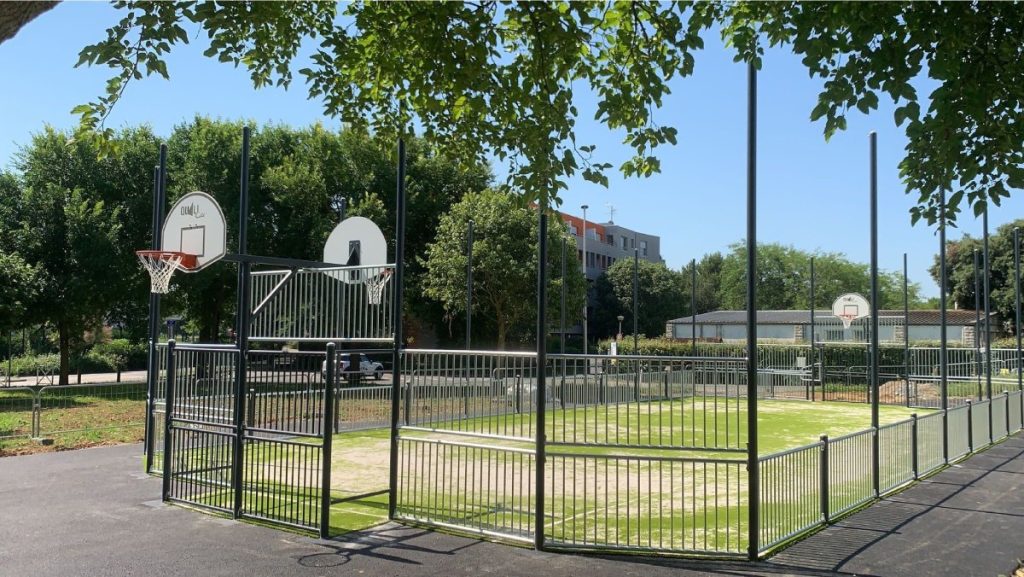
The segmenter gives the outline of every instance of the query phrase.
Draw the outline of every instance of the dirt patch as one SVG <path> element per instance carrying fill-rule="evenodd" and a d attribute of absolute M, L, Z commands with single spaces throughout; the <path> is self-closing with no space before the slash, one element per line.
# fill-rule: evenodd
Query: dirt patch
<path fill-rule="evenodd" d="M 938 383 L 928 382 L 916 382 L 912 380 L 909 386 L 910 397 L 912 404 L 920 406 L 938 406 L 941 401 L 941 388 Z M 884 404 L 898 405 L 907 403 L 907 383 L 903 380 L 893 380 L 880 384 L 879 389 L 879 403 Z M 867 402 L 869 395 L 866 387 L 859 390 L 848 391 L 840 390 L 826 392 L 827 400 Z M 959 397 L 949 396 L 951 402 Z"/>
<path fill-rule="evenodd" d="M 345 494 L 363 494 L 388 488 L 390 453 L 390 440 L 386 438 L 359 438 L 349 443 L 339 439 L 334 440 L 331 457 L 331 490 Z"/>

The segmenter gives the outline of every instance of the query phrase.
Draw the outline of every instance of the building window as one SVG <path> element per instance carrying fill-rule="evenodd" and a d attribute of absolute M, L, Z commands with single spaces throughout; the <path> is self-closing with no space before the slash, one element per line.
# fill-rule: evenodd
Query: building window
<path fill-rule="evenodd" d="M 571 234 L 575 236 L 579 236 L 579 230 L 574 224 L 570 224 L 570 228 Z"/>
<path fill-rule="evenodd" d="M 614 235 L 610 234 L 608 234 L 607 237 L 607 243 L 614 246 Z"/>
<path fill-rule="evenodd" d="M 642 256 L 647 257 L 648 255 L 648 248 L 647 241 L 640 241 L 640 251 Z"/>
<path fill-rule="evenodd" d="M 620 237 L 621 241 L 621 247 L 624 251 L 627 247 L 627 243 L 628 239 L 625 237 Z"/>

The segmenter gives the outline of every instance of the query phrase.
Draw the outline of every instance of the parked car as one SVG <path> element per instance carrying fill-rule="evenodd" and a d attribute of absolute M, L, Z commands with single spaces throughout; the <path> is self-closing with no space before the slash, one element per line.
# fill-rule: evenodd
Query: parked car
<path fill-rule="evenodd" d="M 350 369 L 350 360 L 351 356 L 340 351 L 336 359 L 336 373 L 338 377 L 349 379 L 357 374 L 367 377 L 372 377 L 376 380 L 380 380 L 383 376 L 384 368 L 380 362 L 372 361 L 364 354 L 360 354 L 360 365 L 358 370 Z M 327 375 L 327 361 L 322 362 L 322 376 L 326 381 Z"/>

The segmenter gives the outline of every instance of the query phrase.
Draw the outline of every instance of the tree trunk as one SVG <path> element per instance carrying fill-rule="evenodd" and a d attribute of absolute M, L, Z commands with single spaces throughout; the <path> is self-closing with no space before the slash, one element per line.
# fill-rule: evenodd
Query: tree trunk
<path fill-rule="evenodd" d="M 59 385 L 64 386 L 69 385 L 69 367 L 70 345 L 70 336 L 67 328 L 64 323 L 58 324 L 59 348 Z"/>
<path fill-rule="evenodd" d="M 53 1 L 25 1 L 23 2 L 0 2 L 0 44 L 14 37 L 20 29 L 41 14 L 53 8 L 59 2 Z"/>

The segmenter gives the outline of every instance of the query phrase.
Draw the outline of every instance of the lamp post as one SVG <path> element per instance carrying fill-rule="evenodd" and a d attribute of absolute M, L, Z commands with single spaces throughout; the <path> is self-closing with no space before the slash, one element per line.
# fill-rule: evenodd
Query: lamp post
<path fill-rule="evenodd" d="M 622 323 L 624 319 L 624 315 L 619 315 L 617 316 L 618 324 L 618 331 L 616 337 L 616 341 L 618 341 L 622 339 Z"/>
<path fill-rule="evenodd" d="M 586 233 L 587 223 L 587 217 L 586 213 L 589 207 L 585 204 L 581 206 L 583 212 L 582 249 L 582 261 L 585 283 L 585 295 L 583 311 L 583 355 L 588 354 L 588 312 L 587 301 L 589 295 L 587 257 L 587 237 Z"/>

